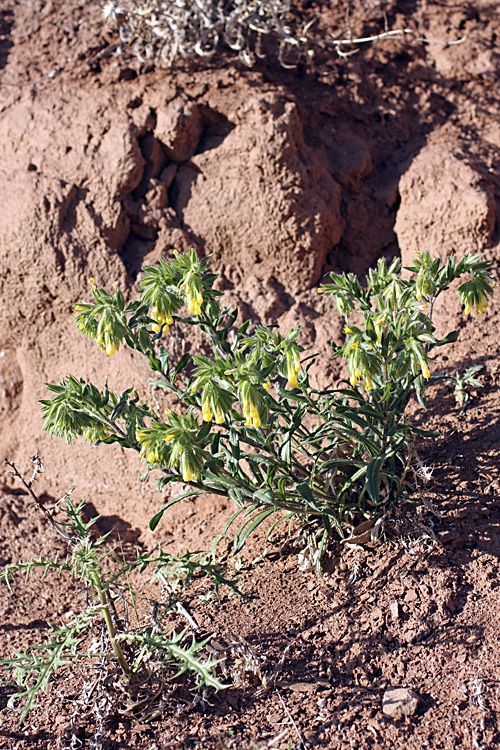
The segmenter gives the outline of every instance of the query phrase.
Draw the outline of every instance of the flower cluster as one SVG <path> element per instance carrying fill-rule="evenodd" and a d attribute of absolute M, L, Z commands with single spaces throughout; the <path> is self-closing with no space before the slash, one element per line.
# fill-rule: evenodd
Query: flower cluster
<path fill-rule="evenodd" d="M 243 412 L 246 418 L 245 426 L 257 428 L 261 427 L 262 422 L 258 406 L 260 399 L 257 391 L 255 387 L 250 386 L 247 388 L 242 388 L 242 404 Z"/>
<path fill-rule="evenodd" d="M 417 279 L 408 281 L 399 276 L 399 261 L 394 261 L 389 268 L 384 260 L 380 261 L 376 270 L 371 270 L 368 277 L 369 285 L 366 289 L 360 289 L 358 280 L 349 275 L 332 275 L 333 284 L 324 286 L 325 291 L 336 295 L 336 300 L 359 300 L 359 306 L 363 319 L 363 325 L 359 327 L 348 323 L 348 312 L 344 315 L 347 324 L 344 329 L 346 340 L 339 352 L 347 361 L 350 386 L 355 387 L 361 379 L 366 391 L 372 391 L 390 381 L 398 381 L 410 372 L 425 379 L 429 379 L 428 348 L 436 343 L 433 325 L 421 305 L 424 295 L 435 294 L 437 289 L 435 277 L 440 264 L 430 260 L 427 253 L 416 258 Z M 432 302 L 433 297 L 425 296 L 425 301 Z M 343 307 L 348 310 L 350 304 Z"/>
<path fill-rule="evenodd" d="M 347 359 L 349 378 L 350 383 L 353 387 L 357 385 L 358 380 L 362 378 L 365 389 L 368 391 L 372 390 L 374 386 L 372 378 L 379 374 L 380 368 L 376 355 L 367 348 L 360 346 L 363 340 L 363 333 L 359 328 L 346 326 L 344 329 L 345 333 L 349 335 L 344 348 L 344 355 Z"/>
<path fill-rule="evenodd" d="M 202 387 L 201 407 L 204 422 L 210 422 L 214 420 L 216 425 L 222 425 L 230 412 L 234 398 L 233 393 L 227 388 L 228 384 L 224 374 L 225 360 L 220 359 L 214 360 L 195 354 L 194 360 L 198 366 L 194 373 L 195 378 L 190 387 L 191 392 L 195 393 Z"/>
<path fill-rule="evenodd" d="M 199 473 L 205 463 L 206 457 L 204 452 L 199 443 L 199 426 L 195 415 L 191 412 L 186 415 L 181 415 L 167 411 L 168 423 L 157 420 L 152 421 L 151 427 L 142 427 L 137 430 L 137 440 L 141 447 L 140 455 L 150 464 L 157 468 L 169 468 L 179 472 L 184 482 L 196 481 Z"/>
<path fill-rule="evenodd" d="M 183 283 L 178 287 L 185 293 L 187 300 L 187 306 L 190 313 L 196 315 L 201 315 L 201 306 L 204 301 L 203 295 L 201 289 L 201 281 L 200 277 L 190 272 Z"/>
<path fill-rule="evenodd" d="M 422 299 L 432 303 L 439 292 L 445 290 L 452 280 L 466 273 L 470 273 L 470 279 L 459 287 L 458 293 L 460 300 L 465 307 L 464 314 L 468 316 L 475 305 L 477 314 L 481 315 L 488 306 L 488 296 L 493 293 L 493 288 L 496 284 L 491 272 L 491 261 L 481 261 L 479 254 L 473 255 L 465 255 L 458 263 L 454 255 L 441 267 L 439 258 L 432 260 L 429 253 L 421 253 L 416 249 L 414 264 L 409 270 L 417 273 L 415 288 L 417 301 Z"/>
<path fill-rule="evenodd" d="M 152 327 L 155 332 L 159 332 L 161 326 L 163 328 L 163 332 L 168 332 L 170 327 L 174 321 L 171 313 L 164 313 L 159 310 L 158 307 L 153 307 L 151 311 L 151 316 L 155 321 Z"/>
<path fill-rule="evenodd" d="M 174 320 L 173 316 L 177 313 L 182 305 L 182 299 L 178 287 L 181 276 L 179 271 L 174 264 L 168 262 L 161 258 L 155 266 L 144 266 L 141 284 L 143 290 L 141 302 L 150 306 L 150 316 L 153 321 L 153 331 L 158 332 L 162 326 L 164 332 L 168 332 L 169 326 L 173 324 Z"/>
<path fill-rule="evenodd" d="M 76 324 L 79 330 L 84 334 L 95 340 L 100 349 L 108 355 L 111 355 L 118 351 L 123 340 L 129 334 L 124 315 L 124 298 L 120 291 L 116 290 L 114 296 L 109 293 L 103 288 L 98 287 L 93 279 L 89 279 L 95 301 L 94 303 L 77 303 L 74 308 L 77 313 Z"/>
<path fill-rule="evenodd" d="M 414 259 L 415 268 L 418 269 L 415 284 L 415 299 L 418 301 L 424 300 L 429 303 L 435 298 L 437 290 L 437 273 L 439 268 L 440 262 L 439 258 L 432 260 L 429 253 L 421 253 L 418 249 L 414 250 L 415 260 Z"/>
<path fill-rule="evenodd" d="M 291 342 L 286 348 L 285 355 L 287 378 L 289 384 L 291 388 L 299 388 L 299 383 L 297 375 L 301 371 L 300 353 L 298 345 L 295 342 Z"/>
<path fill-rule="evenodd" d="M 201 305 L 205 302 L 204 292 L 209 292 L 208 286 L 205 282 L 204 276 L 207 271 L 207 264 L 208 258 L 200 260 L 197 255 L 195 250 L 191 249 L 188 254 L 183 254 L 175 253 L 175 260 L 171 262 L 179 271 L 182 275 L 181 282 L 178 287 L 182 293 L 189 312 L 194 315 L 200 316 L 202 312 Z M 214 294 L 213 289 L 210 294 Z"/>
<path fill-rule="evenodd" d="M 473 306 L 475 305 L 477 314 L 481 315 L 488 306 L 487 294 L 492 294 L 492 287 L 496 286 L 495 282 L 489 283 L 483 279 L 477 278 L 472 274 L 471 280 L 462 285 L 459 290 L 460 299 L 465 306 L 464 312 L 465 316 L 470 314 Z"/>
<path fill-rule="evenodd" d="M 167 466 L 169 461 L 170 450 L 168 444 L 173 436 L 163 434 L 164 425 L 156 421 L 151 428 L 143 427 L 137 431 L 137 440 L 140 445 L 140 457 L 145 459 L 147 463 L 158 467 Z"/>
<path fill-rule="evenodd" d="M 110 433 L 110 429 L 104 425 L 99 423 L 95 423 L 83 429 L 82 436 L 84 440 L 92 445 L 95 445 L 105 440 L 109 437 Z"/>
<path fill-rule="evenodd" d="M 224 415 L 220 405 L 214 397 L 215 395 L 210 388 L 206 387 L 204 393 L 202 401 L 202 409 L 203 421 L 208 422 L 212 421 L 212 408 L 215 416 L 215 424 L 220 425 L 224 424 Z"/>

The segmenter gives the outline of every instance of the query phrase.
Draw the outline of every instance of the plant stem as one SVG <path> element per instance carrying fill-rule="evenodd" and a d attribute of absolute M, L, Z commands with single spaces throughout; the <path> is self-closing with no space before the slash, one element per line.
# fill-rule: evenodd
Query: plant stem
<path fill-rule="evenodd" d="M 112 648 L 122 671 L 127 680 L 130 681 L 132 677 L 132 672 L 123 652 L 116 638 L 116 630 L 112 620 L 108 596 L 102 585 L 100 575 L 98 570 L 94 569 L 91 574 L 92 583 L 97 591 L 102 608 L 103 617 L 107 628 Z"/>
<path fill-rule="evenodd" d="M 382 454 L 384 454 L 386 450 L 387 444 L 387 430 L 389 417 L 389 413 L 388 409 L 389 405 L 389 398 L 387 397 L 384 403 L 384 418 L 383 429 L 382 450 Z M 388 381 L 388 373 L 387 362 L 388 361 L 384 360 L 382 365 L 383 379 L 384 386 Z"/>
<path fill-rule="evenodd" d="M 117 434 L 123 439 L 127 439 L 126 433 L 121 430 L 116 424 L 102 415 L 90 409 L 85 403 L 81 407 L 83 411 L 102 423 L 104 425 Z M 131 445 L 131 447 L 138 451 L 141 449 L 137 446 Z"/>

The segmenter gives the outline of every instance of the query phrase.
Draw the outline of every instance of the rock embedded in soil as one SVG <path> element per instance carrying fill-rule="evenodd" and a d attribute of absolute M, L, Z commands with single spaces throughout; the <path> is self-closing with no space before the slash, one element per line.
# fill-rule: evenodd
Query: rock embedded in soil
<path fill-rule="evenodd" d="M 410 716 L 416 713 L 419 702 L 419 698 L 415 691 L 408 688 L 393 688 L 386 689 L 383 698 L 382 709 L 384 716 L 396 721 L 401 719 L 406 716 Z"/>
<path fill-rule="evenodd" d="M 420 151 L 400 180 L 399 186 L 401 201 L 394 227 L 402 255 L 403 265 L 411 265 L 413 249 L 430 250 L 444 259 L 453 252 L 460 257 L 465 253 L 481 251 L 492 238 L 496 220 L 496 207 L 492 179 L 487 181 L 479 168 L 469 162 L 466 153 L 458 152 L 447 130 L 437 132 L 433 140 Z"/>
<path fill-rule="evenodd" d="M 158 108 L 155 135 L 165 148 L 168 157 L 175 162 L 181 162 L 186 161 L 192 157 L 196 149 L 202 134 L 203 126 L 198 106 L 187 101 L 186 97 L 177 97 L 172 101 L 168 102 L 166 106 Z"/>
<path fill-rule="evenodd" d="M 303 113 L 294 98 L 279 91 L 249 93 L 247 101 L 230 113 L 225 134 L 222 127 L 218 140 L 211 140 L 178 172 L 175 210 L 193 236 L 200 237 L 214 253 L 214 259 L 227 269 L 229 278 L 237 257 L 239 266 L 243 258 L 246 272 L 267 277 L 274 274 L 288 291 L 296 293 L 312 286 L 319 280 L 327 255 L 341 239 L 345 223 L 341 215 L 341 188 L 328 167 L 326 152 L 320 148 L 314 148 L 306 143 L 303 130 Z"/>
<path fill-rule="evenodd" d="M 391 604 L 390 609 L 391 616 L 393 620 L 397 620 L 401 618 L 402 612 L 400 604 L 396 601 Z"/>

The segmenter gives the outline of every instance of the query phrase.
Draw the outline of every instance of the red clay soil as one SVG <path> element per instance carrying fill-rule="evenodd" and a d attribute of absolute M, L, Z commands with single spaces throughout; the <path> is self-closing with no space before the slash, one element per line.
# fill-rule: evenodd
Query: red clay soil
<path fill-rule="evenodd" d="M 272 56 L 247 70 L 224 52 L 207 66 L 180 63 L 174 70 L 141 69 L 136 59 L 118 52 L 112 30 L 103 31 L 100 2 L 4 0 L 0 13 L 0 452 L 22 468 L 37 450 L 47 467 L 37 489 L 55 500 L 76 483 L 75 497 L 88 500 L 87 514 L 103 514 L 98 526 L 127 550 L 208 550 L 232 511 L 230 501 L 208 496 L 174 506 L 153 534 L 147 521 L 165 501 L 151 482 L 140 484 L 141 466 L 117 446 L 67 446 L 42 432 L 37 401 L 45 396 L 45 385 L 71 373 L 119 389 L 148 382 L 143 363 L 125 352 L 108 359 L 74 331 L 72 305 L 88 295 L 88 277 L 108 286 L 117 280 L 133 298 L 141 265 L 191 246 L 212 255 L 222 289 L 246 317 L 288 329 L 301 323 L 303 342 L 322 355 L 313 373 L 322 386 L 339 376 L 329 357 L 329 341 L 340 341 L 342 324 L 330 300 L 317 297 L 316 286 L 332 268 L 363 274 L 380 256 L 409 258 L 415 246 L 442 255 L 480 250 L 498 266 L 500 255 L 498 219 L 500 184 L 499 6 L 488 0 L 461 2 L 352 0 L 350 17 L 354 33 L 362 37 L 384 29 L 413 28 L 416 37 L 449 42 L 466 37 L 460 45 L 427 44 L 407 38 L 368 45 L 346 60 L 320 50 L 316 69 L 282 70 Z M 260 531 L 234 559 L 227 538 L 218 547 L 227 575 L 236 576 L 250 603 L 221 588 L 219 600 L 190 587 L 182 600 L 201 630 L 227 648 L 242 636 L 268 676 L 281 667 L 264 691 L 247 678 L 197 704 L 184 683 L 174 688 L 160 717 L 149 723 L 131 719 L 117 699 L 99 720 L 86 693 L 94 674 L 80 667 L 66 668 L 22 726 L 7 704 L 9 685 L 0 687 L 0 748 L 216 749 L 367 748 L 495 748 L 500 744 L 499 446 L 500 308 L 497 294 L 483 318 L 462 319 L 460 305 L 447 298 L 435 311 L 440 334 L 460 328 L 460 341 L 438 356 L 433 369 L 451 374 L 481 364 L 480 383 L 463 414 L 456 409 L 452 389 L 438 384 L 430 389 L 428 410 L 416 422 L 441 431 L 438 439 L 421 443 L 420 456 L 434 470 L 421 506 L 387 524 L 382 541 L 343 547 L 332 543 L 324 557 L 324 576 L 299 569 L 298 549 L 286 544 L 285 529 L 270 543 Z M 50 629 L 84 607 L 84 591 L 54 575 L 34 576 L 0 592 L 0 655 L 6 659 L 17 649 L 44 641 Z M 0 495 L 0 564 L 66 552 L 64 543 L 7 474 Z M 347 3 L 293 3 L 297 16 L 319 13 L 319 30 L 340 34 L 345 27 Z M 419 699 L 413 713 L 398 720 L 386 718 L 381 706 L 388 688 L 410 688 Z M 139 608 L 146 619 L 164 595 L 154 584 L 139 591 Z M 170 624 L 185 629 L 187 621 L 179 614 Z M 200 345 L 181 330 L 188 348 Z"/>

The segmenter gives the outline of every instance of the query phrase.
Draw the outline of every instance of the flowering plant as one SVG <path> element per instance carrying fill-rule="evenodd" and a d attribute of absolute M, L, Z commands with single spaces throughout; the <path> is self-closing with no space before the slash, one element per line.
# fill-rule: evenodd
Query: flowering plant
<path fill-rule="evenodd" d="M 141 299 L 127 304 L 119 289 L 112 294 L 92 283 L 94 302 L 76 304 L 77 327 L 110 355 L 123 343 L 147 357 L 157 379 L 151 384 L 172 393 L 179 406 L 161 415 L 130 388 L 119 395 L 70 376 L 57 385 L 48 385 L 53 397 L 41 402 L 47 431 L 69 441 L 78 436 L 94 444 L 115 442 L 137 451 L 149 468 L 162 472 L 156 483 L 161 491 L 171 482 L 184 482 L 187 491 L 164 505 L 149 523 L 154 530 L 168 506 L 194 494 L 213 493 L 230 497 L 238 507 L 233 517 L 243 521 L 235 537 L 236 550 L 263 520 L 282 510 L 276 519 L 298 517 L 320 528 L 323 543 L 333 531 L 345 538 L 360 521 L 385 517 L 392 506 L 408 497 L 417 473 L 408 470 L 419 463 L 415 445 L 416 437 L 437 434 L 417 428 L 405 414 L 413 394 L 425 407 L 425 382 L 430 378 L 430 351 L 457 339 L 457 331 L 438 341 L 432 321 L 434 302 L 458 277 L 469 276 L 457 291 L 468 315 L 474 304 L 481 315 L 494 286 L 490 263 L 473 254 L 443 263 L 417 252 L 408 277 L 401 276 L 401 261 L 381 261 L 369 273 L 364 288 L 354 274 L 333 275 L 319 292 L 334 295 L 339 312 L 345 319 L 345 343 L 333 353 L 346 361 L 349 379 L 322 391 L 310 384 L 309 369 L 316 356 L 304 354 L 297 327 L 284 337 L 275 329 L 246 321 L 236 328 L 237 311 L 221 304 L 206 257 L 200 261 L 194 251 L 143 268 Z M 211 343 L 211 356 L 186 353 L 173 363 L 167 345 L 169 327 L 180 323 L 200 328 Z"/>

